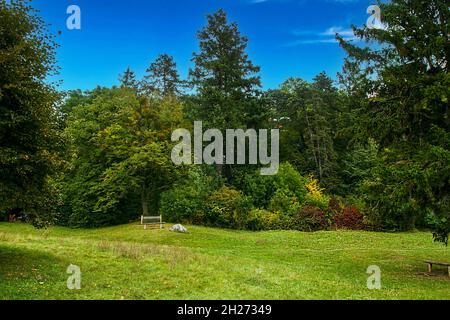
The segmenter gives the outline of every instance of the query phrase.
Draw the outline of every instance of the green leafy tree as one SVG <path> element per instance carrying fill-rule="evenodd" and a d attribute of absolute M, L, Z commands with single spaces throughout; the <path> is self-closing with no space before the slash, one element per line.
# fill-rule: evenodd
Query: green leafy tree
<path fill-rule="evenodd" d="M 334 147 L 337 127 L 336 118 L 340 111 L 340 97 L 331 80 L 325 73 L 320 73 L 311 84 L 301 79 L 291 78 L 283 83 L 276 97 L 277 121 L 282 130 L 282 160 L 291 162 L 297 166 L 300 171 L 306 174 L 312 172 L 317 176 L 322 184 L 330 189 L 337 186 L 337 154 Z"/>
<path fill-rule="evenodd" d="M 51 220 L 51 208 L 56 197 L 50 182 L 59 161 L 58 155 L 61 144 L 55 107 L 59 97 L 54 87 L 44 80 L 56 72 L 55 61 L 55 40 L 49 33 L 43 21 L 25 1 L 1 1 L 0 3 L 0 211 L 24 212 L 37 224 L 43 224 Z"/>
<path fill-rule="evenodd" d="M 173 130 L 181 125 L 183 118 L 182 107 L 176 98 L 153 99 L 138 96 L 135 91 L 125 88 L 103 89 L 99 88 L 88 94 L 93 97 L 90 104 L 83 104 L 75 107 L 69 117 L 66 133 L 71 142 L 70 157 L 70 170 L 66 174 L 62 183 L 64 192 L 64 223 L 73 226 L 93 227 L 127 222 L 142 214 L 157 213 L 160 194 L 175 180 L 178 169 L 173 164 L 170 158 L 171 145 L 170 136 Z"/>
<path fill-rule="evenodd" d="M 170 136 L 173 130 L 182 124 L 183 116 L 181 104 L 173 97 L 167 97 L 163 100 L 141 98 L 139 108 L 129 107 L 124 109 L 124 118 L 122 123 L 112 125 L 98 134 L 96 140 L 101 149 L 105 151 L 111 160 L 102 175 L 98 189 L 100 197 L 95 209 L 106 212 L 120 200 L 120 195 L 124 195 L 128 192 L 137 192 L 140 197 L 143 216 L 148 216 L 151 209 L 153 215 L 157 215 L 160 193 L 171 186 L 177 177 L 178 170 L 174 165 L 170 157 L 172 146 L 170 142 Z"/>
<path fill-rule="evenodd" d="M 447 1 L 443 0 L 422 1 L 418 0 L 394 0 L 388 3 L 380 4 L 384 25 L 384 29 L 362 28 L 354 28 L 354 34 L 370 44 L 362 47 L 345 41 L 338 36 L 339 41 L 348 54 L 347 63 L 347 79 L 354 80 L 350 86 L 354 94 L 361 94 L 361 88 L 366 90 L 365 102 L 360 104 L 360 126 L 368 136 L 373 138 L 380 146 L 382 162 L 377 178 L 367 183 L 367 199 L 370 207 L 394 228 L 403 229 L 410 227 L 420 217 L 426 215 L 432 226 L 435 240 L 447 243 L 450 229 L 450 131 L 450 118 L 449 97 L 450 91 L 448 30 L 450 15 Z"/>

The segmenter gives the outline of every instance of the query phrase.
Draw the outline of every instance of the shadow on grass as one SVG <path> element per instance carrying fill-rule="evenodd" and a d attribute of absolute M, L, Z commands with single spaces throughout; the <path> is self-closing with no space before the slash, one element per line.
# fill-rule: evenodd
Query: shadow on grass
<path fill-rule="evenodd" d="M 64 288 L 66 279 L 68 275 L 65 273 L 68 263 L 61 259 L 53 255 L 43 251 L 26 249 L 13 247 L 0 243 L 0 299 L 36 299 L 45 298 L 53 288 L 58 287 Z"/>

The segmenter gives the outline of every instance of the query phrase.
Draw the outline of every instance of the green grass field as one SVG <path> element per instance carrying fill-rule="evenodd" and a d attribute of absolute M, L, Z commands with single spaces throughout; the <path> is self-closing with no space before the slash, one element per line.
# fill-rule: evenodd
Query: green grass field
<path fill-rule="evenodd" d="M 427 259 L 450 261 L 450 248 L 432 242 L 431 234 L 419 232 L 403 233 L 381 233 L 342 231 L 309 233 L 290 231 L 256 232 L 237 231 L 188 226 L 189 234 L 172 233 L 167 230 L 146 230 L 135 224 L 91 230 L 75 230 L 57 227 L 46 230 L 37 230 L 28 225 L 0 223 L 0 299 L 450 299 L 450 279 L 446 274 L 446 269 L 436 267 L 436 275 L 425 275 L 426 267 L 422 260 Z M 378 265 L 381 269 L 382 288 L 378 290 L 369 290 L 366 285 L 368 276 L 365 271 L 369 265 Z M 82 271 L 81 290 L 68 290 L 66 284 L 69 274 L 65 273 L 70 264 L 78 265 Z"/>

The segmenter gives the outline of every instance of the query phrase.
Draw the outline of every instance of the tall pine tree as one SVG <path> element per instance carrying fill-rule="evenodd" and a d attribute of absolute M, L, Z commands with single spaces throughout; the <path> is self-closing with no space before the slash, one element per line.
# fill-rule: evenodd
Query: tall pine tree
<path fill-rule="evenodd" d="M 450 57 L 450 48 L 448 41 L 450 14 L 447 0 L 393 0 L 388 3 L 380 4 L 384 29 L 375 29 L 366 27 L 353 29 L 356 35 L 369 43 L 378 44 L 361 47 L 345 41 L 338 36 L 339 41 L 348 54 L 347 71 L 351 71 L 350 76 L 344 78 L 356 80 L 354 84 L 349 86 L 356 95 L 361 91 L 357 88 L 364 88 L 366 92 L 365 102 L 360 104 L 361 128 L 379 144 L 383 162 L 376 171 L 376 178 L 367 182 L 367 201 L 377 218 L 395 229 L 404 229 L 412 227 L 419 219 L 426 219 L 433 227 L 435 240 L 447 242 L 450 229 L 450 115 L 449 101 L 450 91 L 449 61 Z"/>
<path fill-rule="evenodd" d="M 136 80 L 136 76 L 134 71 L 129 67 L 127 67 L 123 74 L 119 75 L 119 80 L 122 88 L 123 87 L 128 88 L 136 90 L 138 89 L 138 81 Z"/>
<path fill-rule="evenodd" d="M 247 111 L 249 100 L 260 86 L 259 67 L 253 65 L 246 53 L 248 39 L 240 34 L 237 24 L 228 22 L 226 13 L 221 9 L 207 17 L 208 25 L 198 33 L 200 52 L 194 53 L 192 61 L 196 64 L 194 69 L 190 70 L 190 78 L 193 85 L 198 91 L 200 110 L 200 117 L 211 127 L 222 129 L 226 127 L 234 128 L 246 126 L 246 119 L 250 116 Z"/>
<path fill-rule="evenodd" d="M 144 77 L 142 84 L 142 89 L 148 94 L 154 93 L 165 96 L 172 95 L 176 95 L 180 93 L 181 87 L 183 83 L 180 79 L 177 69 L 176 63 L 173 58 L 173 57 L 167 54 L 160 54 L 157 58 L 149 67 L 146 71 L 147 73 Z"/>

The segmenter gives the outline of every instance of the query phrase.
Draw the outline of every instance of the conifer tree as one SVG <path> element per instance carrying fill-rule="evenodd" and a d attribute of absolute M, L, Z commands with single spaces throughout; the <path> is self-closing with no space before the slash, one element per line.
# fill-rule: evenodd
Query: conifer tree
<path fill-rule="evenodd" d="M 157 58 L 149 67 L 146 71 L 147 73 L 144 77 L 142 84 L 142 89 L 147 93 L 157 93 L 164 96 L 172 95 L 176 95 L 180 93 L 181 86 L 183 84 L 178 73 L 176 63 L 173 58 L 173 57 L 167 54 L 160 54 Z"/>
<path fill-rule="evenodd" d="M 356 97 L 365 92 L 365 102 L 360 104 L 360 128 L 380 146 L 380 155 L 383 162 L 375 171 L 375 178 L 367 182 L 367 202 L 379 219 L 390 224 L 393 229 L 404 229 L 413 227 L 416 220 L 425 219 L 433 225 L 433 232 L 435 240 L 447 243 L 450 229 L 450 119 L 449 99 L 450 95 L 450 79 L 449 70 L 450 48 L 448 41 L 450 14 L 447 0 L 393 0 L 388 3 L 380 4 L 384 28 L 354 28 L 355 35 L 370 44 L 363 47 L 345 41 L 338 36 L 339 41 L 348 54 L 345 79 L 356 80 L 349 86 Z"/>
<path fill-rule="evenodd" d="M 121 86 L 122 87 L 129 88 L 137 90 L 138 88 L 138 81 L 136 80 L 136 76 L 134 71 L 129 67 L 127 67 L 123 74 L 119 75 L 119 79 Z"/>
<path fill-rule="evenodd" d="M 196 64 L 190 72 L 191 83 L 198 89 L 200 109 L 200 117 L 212 127 L 222 129 L 226 126 L 234 128 L 245 126 L 245 121 L 248 116 L 247 109 L 250 99 L 261 85 L 258 73 L 260 68 L 253 65 L 246 53 L 248 39 L 241 35 L 236 23 L 228 23 L 226 12 L 221 9 L 207 17 L 208 24 L 198 34 L 200 52 L 194 53 L 192 61 Z"/>

